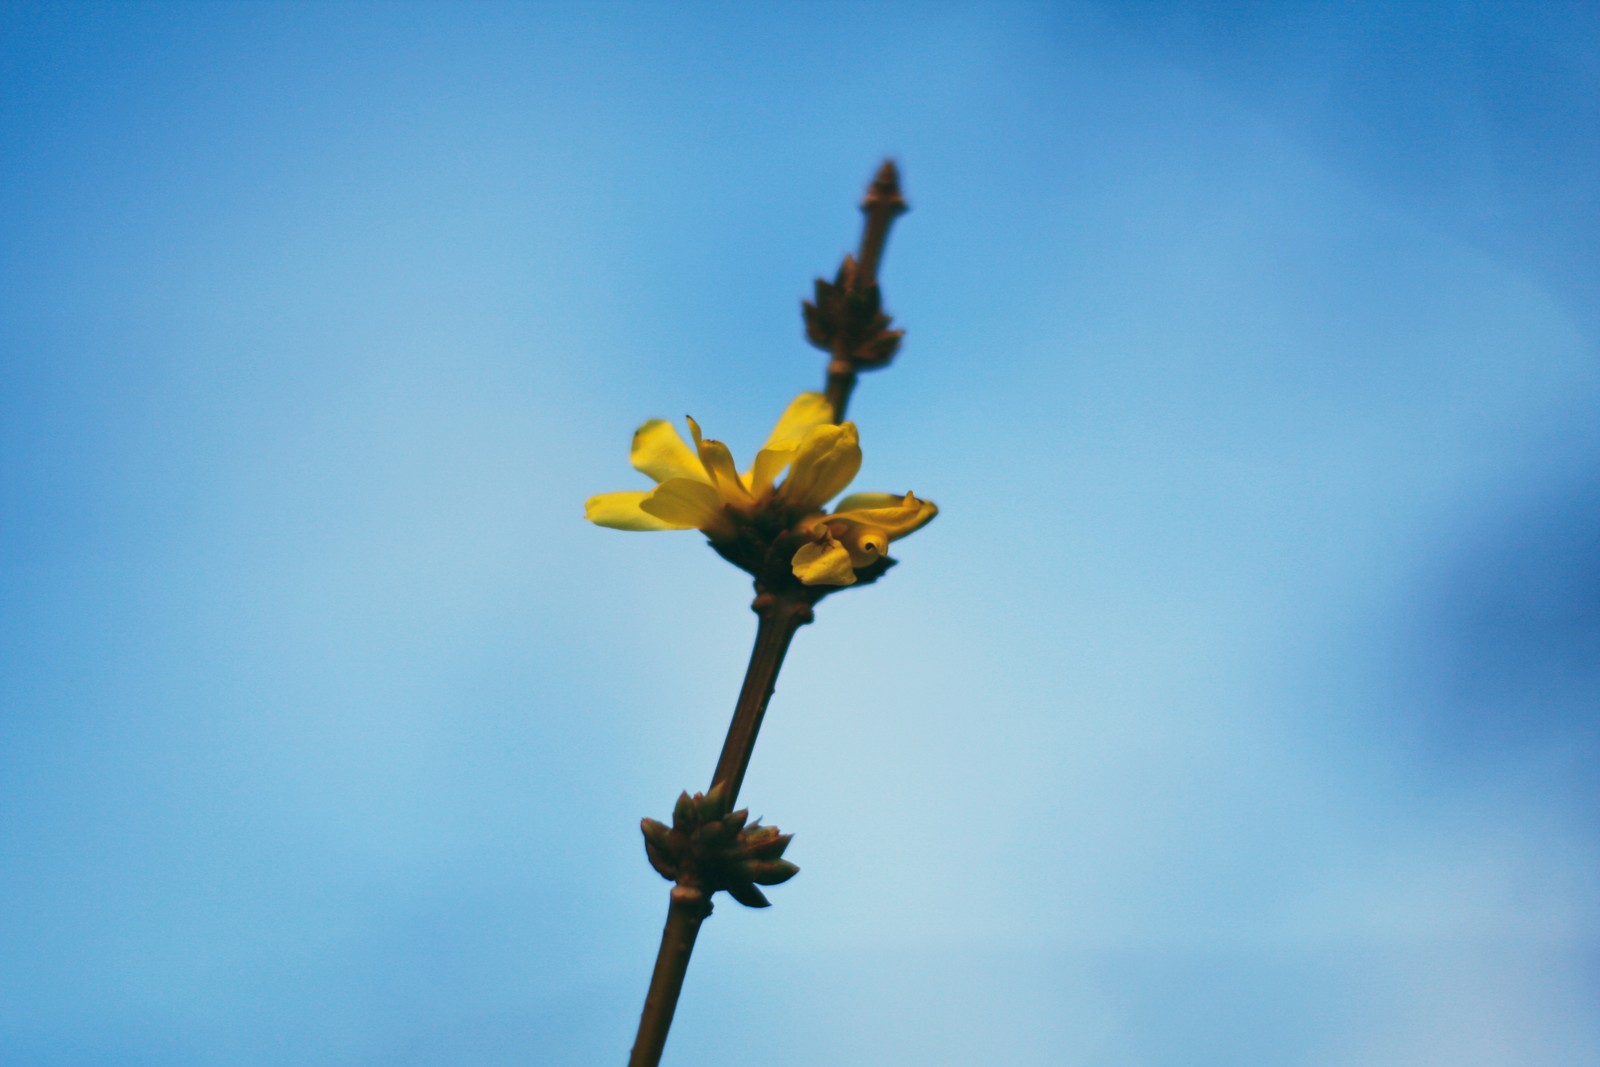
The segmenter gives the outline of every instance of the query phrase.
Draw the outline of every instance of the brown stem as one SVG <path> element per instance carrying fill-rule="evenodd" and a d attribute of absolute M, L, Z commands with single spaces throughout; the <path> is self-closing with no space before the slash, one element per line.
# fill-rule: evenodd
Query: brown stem
<path fill-rule="evenodd" d="M 672 891 L 669 911 L 635 1042 L 630 1055 L 629 1067 L 655 1067 L 659 1064 L 681 991 L 691 953 L 702 922 L 711 912 L 711 903 L 699 890 L 676 886 Z"/>
<path fill-rule="evenodd" d="M 799 627 L 812 620 L 811 604 L 762 592 L 752 605 L 758 616 L 758 630 L 747 671 L 711 785 L 725 783 L 727 803 L 731 810 L 748 767 L 759 729 L 787 649 Z M 669 912 L 628 1067 L 658 1067 L 700 925 L 711 912 L 710 900 L 696 888 L 680 885 L 673 888 Z"/>
<path fill-rule="evenodd" d="M 758 630 L 747 671 L 712 780 L 712 789 L 723 784 L 729 809 L 733 807 L 749 765 L 759 730 L 788 648 L 798 628 L 812 620 L 812 603 L 762 592 L 752 606 L 758 616 Z M 658 1067 L 701 924 L 711 913 L 711 903 L 704 893 L 692 886 L 680 885 L 673 888 L 669 912 L 628 1067 Z M 892 161 L 886 161 L 879 169 L 860 207 L 866 216 L 853 284 L 863 287 L 873 286 L 894 218 L 908 209 L 899 189 L 898 173 Z M 844 352 L 835 348 L 827 370 L 826 397 L 832 406 L 835 422 L 842 422 L 858 372 Z"/>
<path fill-rule="evenodd" d="M 840 423 L 844 422 L 846 409 L 857 380 L 857 372 L 853 363 L 836 355 L 829 361 L 825 387 L 825 398 L 831 406 L 833 414 L 833 422 Z"/>
<path fill-rule="evenodd" d="M 876 284 L 878 271 L 894 219 L 909 209 L 900 189 L 898 170 L 892 160 L 886 160 L 878 170 L 861 204 L 865 219 L 851 284 L 858 289 L 866 289 Z M 825 395 L 833 410 L 833 422 L 844 422 L 846 409 L 857 380 L 857 366 L 836 343 L 827 370 Z"/>
<path fill-rule="evenodd" d="M 761 724 L 787 650 L 797 629 L 812 619 L 811 604 L 761 593 L 752 606 L 759 616 L 758 629 L 747 672 L 712 780 L 712 788 L 725 783 L 726 803 L 733 807 L 750 761 Z"/>
<path fill-rule="evenodd" d="M 898 171 L 892 160 L 886 160 L 875 176 L 861 205 L 866 218 L 857 259 L 858 282 L 863 288 L 874 284 L 893 220 L 909 208 L 900 190 Z"/>

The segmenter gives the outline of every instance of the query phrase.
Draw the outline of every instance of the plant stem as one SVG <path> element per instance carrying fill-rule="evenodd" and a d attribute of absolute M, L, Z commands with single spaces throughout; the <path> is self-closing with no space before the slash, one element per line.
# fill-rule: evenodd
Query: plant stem
<path fill-rule="evenodd" d="M 711 911 L 710 901 L 697 891 L 675 887 L 672 893 L 669 911 L 635 1043 L 630 1055 L 629 1067 L 658 1067 L 699 928 Z"/>
<path fill-rule="evenodd" d="M 865 289 L 875 284 L 893 220 L 908 209 L 900 190 L 898 170 L 892 160 L 886 160 L 877 172 L 861 204 L 861 209 L 866 217 L 856 260 L 855 286 Z M 840 342 L 835 344 L 826 372 L 825 396 L 832 406 L 834 423 L 842 422 L 858 375 L 857 369 Z"/>
<path fill-rule="evenodd" d="M 900 190 L 898 171 L 892 160 L 886 160 L 879 169 L 860 206 L 866 218 L 857 259 L 859 285 L 865 287 L 875 284 L 877 272 L 893 220 L 908 209 Z"/>
<path fill-rule="evenodd" d="M 778 673 L 797 628 L 812 620 L 812 609 L 809 603 L 777 597 L 763 592 L 752 605 L 759 617 L 758 629 L 747 672 L 712 780 L 712 788 L 724 782 L 728 806 L 732 809 L 748 767 L 766 708 L 774 691 Z"/>
<path fill-rule="evenodd" d="M 835 354 L 828 364 L 824 394 L 832 409 L 834 423 L 842 423 L 845 419 L 846 409 L 857 380 L 857 372 L 853 363 L 837 354 L 839 346 L 835 345 Z"/>
<path fill-rule="evenodd" d="M 732 808 L 750 761 L 759 729 L 790 643 L 798 628 L 813 619 L 811 603 L 762 593 L 752 605 L 758 616 L 758 629 L 744 681 L 711 785 L 725 784 L 728 807 Z M 699 929 L 712 910 L 710 900 L 696 889 L 678 885 L 672 890 L 669 912 L 628 1067 L 658 1067 Z"/>
<path fill-rule="evenodd" d="M 728 809 L 733 807 L 749 765 L 763 718 L 789 645 L 799 627 L 813 620 L 812 599 L 761 592 L 752 605 L 758 616 L 758 630 L 745 677 L 710 787 L 723 786 Z M 700 926 L 713 910 L 709 898 L 696 887 L 680 884 L 672 890 L 669 911 L 629 1064 L 633 1067 L 658 1067 Z M 866 217 L 851 284 L 864 289 L 874 286 L 893 220 L 906 210 L 894 162 L 884 161 L 860 206 Z M 826 396 L 833 409 L 834 423 L 842 422 L 857 376 L 857 369 L 842 341 L 835 346 L 827 369 Z"/>

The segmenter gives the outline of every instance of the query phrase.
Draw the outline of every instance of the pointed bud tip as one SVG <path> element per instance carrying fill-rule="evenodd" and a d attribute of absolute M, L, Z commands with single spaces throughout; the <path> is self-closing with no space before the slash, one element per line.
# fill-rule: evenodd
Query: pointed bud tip
<path fill-rule="evenodd" d="M 722 888 L 735 900 L 746 907 L 757 908 L 770 907 L 770 902 L 766 896 L 752 884 L 748 882 L 731 883 Z"/>
<path fill-rule="evenodd" d="M 863 210 L 888 209 L 897 215 L 909 209 L 900 189 L 900 178 L 897 166 L 892 159 L 886 159 L 880 166 L 874 177 L 861 206 Z"/>

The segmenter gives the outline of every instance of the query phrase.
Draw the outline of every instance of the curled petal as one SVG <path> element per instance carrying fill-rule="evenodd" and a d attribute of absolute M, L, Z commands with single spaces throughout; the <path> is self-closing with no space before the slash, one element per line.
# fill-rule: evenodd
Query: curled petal
<path fill-rule="evenodd" d="M 909 491 L 902 498 L 891 494 L 869 493 L 853 494 L 840 501 L 836 511 L 826 517 L 826 521 L 847 523 L 853 526 L 874 527 L 886 533 L 891 540 L 906 536 L 925 525 L 937 515 L 938 509 L 932 502 L 918 499 Z"/>
<path fill-rule="evenodd" d="M 836 539 L 826 535 L 822 540 L 805 544 L 794 555 L 791 566 L 793 574 L 805 585 L 820 585 L 845 586 L 853 584 L 856 580 L 849 553 Z"/>
<path fill-rule="evenodd" d="M 659 483 L 675 478 L 684 478 L 709 484 L 710 479 L 700 460 L 671 424 L 663 420 L 655 419 L 646 422 L 636 432 L 633 439 L 630 458 L 634 468 L 649 476 Z"/>
<path fill-rule="evenodd" d="M 694 524 L 671 522 L 642 510 L 641 503 L 649 494 L 642 491 L 631 491 L 597 495 L 589 498 L 585 505 L 585 518 L 598 525 L 615 529 L 635 531 L 653 531 L 692 528 Z"/>
<path fill-rule="evenodd" d="M 838 426 L 826 425 L 815 427 L 807 433 L 793 457 L 790 474 L 778 492 L 786 504 L 802 509 L 812 509 L 820 506 L 845 488 L 859 471 L 862 459 L 857 430 L 853 423 L 847 422 Z"/>
<path fill-rule="evenodd" d="M 722 531 L 728 523 L 721 510 L 721 500 L 716 490 L 705 482 L 682 478 L 673 478 L 663 482 L 640 501 L 638 506 L 644 512 L 678 528 L 698 528 L 709 533 Z"/>
<path fill-rule="evenodd" d="M 874 527 L 853 525 L 843 530 L 838 538 L 850 555 L 852 566 L 856 568 L 866 567 L 881 558 L 886 551 L 890 539 L 885 531 Z"/>

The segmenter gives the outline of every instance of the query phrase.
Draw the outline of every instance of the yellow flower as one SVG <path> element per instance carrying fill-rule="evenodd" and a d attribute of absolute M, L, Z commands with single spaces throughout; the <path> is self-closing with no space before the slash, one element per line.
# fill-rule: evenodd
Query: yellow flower
<path fill-rule="evenodd" d="M 627 530 L 699 529 L 721 546 L 739 542 L 746 550 L 728 557 L 754 573 L 758 569 L 749 549 L 753 543 L 765 557 L 782 542 L 792 574 L 806 585 L 849 585 L 856 581 L 854 571 L 879 561 L 890 541 L 914 531 L 934 517 L 937 507 L 912 495 L 857 494 L 845 499 L 834 514 L 819 514 L 823 505 L 850 484 L 863 461 L 854 423 L 832 424 L 830 404 L 820 393 L 802 393 L 788 406 L 750 468 L 739 473 L 726 444 L 703 437 L 696 421 L 689 419 L 693 449 L 667 421 L 651 419 L 633 435 L 631 465 L 659 483 L 654 490 L 601 494 L 586 501 L 585 517 L 598 525 Z"/>
<path fill-rule="evenodd" d="M 932 502 L 918 499 L 908 491 L 903 497 L 880 493 L 853 494 L 840 501 L 835 512 L 812 519 L 805 527 L 815 539 L 797 550 L 792 561 L 792 572 L 806 585 L 850 585 L 855 581 L 854 571 L 872 565 L 884 556 L 888 543 L 915 531 L 935 517 L 938 509 Z"/>

